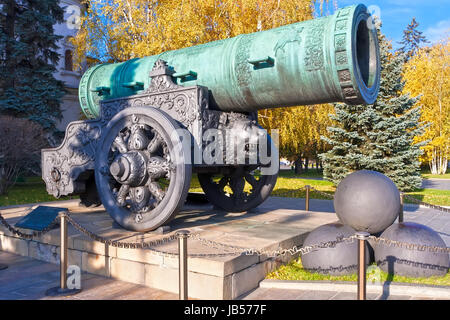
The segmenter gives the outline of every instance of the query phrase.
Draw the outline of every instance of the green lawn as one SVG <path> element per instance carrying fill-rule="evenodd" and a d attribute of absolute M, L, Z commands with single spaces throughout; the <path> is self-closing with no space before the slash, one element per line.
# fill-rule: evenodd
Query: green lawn
<path fill-rule="evenodd" d="M 295 175 L 293 171 L 289 170 L 290 171 L 281 171 L 272 195 L 281 196 L 305 197 L 305 191 L 298 189 L 308 185 L 320 191 L 326 192 L 332 196 L 336 189 L 333 183 L 325 180 L 303 179 L 306 178 L 322 177 L 316 170 L 308 170 L 311 172 L 310 176 L 304 174 L 300 175 Z M 450 206 L 450 190 L 420 189 L 405 193 L 421 201 L 440 206 Z M 329 199 L 333 197 L 326 197 L 313 191 L 311 194 L 311 198 L 318 199 Z M 413 203 L 415 202 L 405 199 L 405 203 Z"/>
<path fill-rule="evenodd" d="M 309 272 L 304 269 L 301 262 L 301 258 L 298 258 L 270 273 L 266 277 L 266 279 L 289 280 L 318 281 L 322 280 L 333 281 L 342 281 L 357 282 L 357 274 L 345 276 L 332 276 Z M 420 284 L 431 285 L 450 286 L 450 272 L 442 277 L 435 276 L 427 278 L 414 278 L 392 275 L 385 272 L 381 271 L 381 282 L 389 281 L 394 282 Z"/>
<path fill-rule="evenodd" d="M 9 191 L 7 195 L 0 195 L 0 206 L 4 206 L 24 204 L 32 203 L 53 201 L 57 200 L 57 199 L 47 193 L 44 183 L 40 177 L 30 177 L 22 180 L 22 182 L 17 182 Z M 58 199 L 63 200 L 79 198 L 76 196 L 72 196 L 70 197 L 62 197 Z"/>
<path fill-rule="evenodd" d="M 305 193 L 304 186 L 308 185 L 328 195 L 321 194 L 311 190 L 310 197 L 314 199 L 332 199 L 336 189 L 332 182 L 324 180 L 305 179 L 305 175 L 295 176 L 292 171 L 281 171 L 272 195 L 284 197 L 296 197 L 305 198 Z M 52 196 L 47 194 L 44 183 L 40 177 L 27 177 L 19 182 L 11 188 L 7 196 L 0 196 L 0 206 L 14 205 L 28 203 L 43 202 L 57 200 Z M 450 206 L 450 190 L 421 189 L 419 190 L 407 193 L 407 194 L 421 201 L 442 206 Z M 202 192 L 201 188 L 195 173 L 192 177 L 190 192 Z M 61 200 L 77 198 L 75 195 L 71 197 L 61 197 Z M 405 199 L 405 203 L 414 203 L 409 200 Z M 312 171 L 316 173 L 316 170 L 309 170 Z"/>
<path fill-rule="evenodd" d="M 422 177 L 426 179 L 432 179 L 430 178 L 439 179 L 450 179 L 450 173 L 447 173 L 443 175 L 436 175 L 429 173 L 422 173 Z"/>

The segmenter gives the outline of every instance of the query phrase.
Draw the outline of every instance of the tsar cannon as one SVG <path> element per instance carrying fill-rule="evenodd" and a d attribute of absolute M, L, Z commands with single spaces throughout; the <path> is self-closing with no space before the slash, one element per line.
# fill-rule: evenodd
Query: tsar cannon
<path fill-rule="evenodd" d="M 258 206 L 269 196 L 276 182 L 279 164 L 276 148 L 270 138 L 257 122 L 257 113 L 259 109 L 337 102 L 352 104 L 372 104 L 377 97 L 380 79 L 380 60 L 376 30 L 370 26 L 370 16 L 364 4 L 341 9 L 331 16 L 181 49 L 119 63 L 97 65 L 86 71 L 79 84 L 79 96 L 81 108 L 89 120 L 71 122 L 67 128 L 63 143 L 57 148 L 42 150 L 42 175 L 48 192 L 56 197 L 78 194 L 85 204 L 101 203 L 116 222 L 128 229 L 139 231 L 153 230 L 169 222 L 185 202 L 191 182 L 191 174 L 196 172 L 200 184 L 209 201 L 216 206 L 230 212 L 242 212 Z"/>

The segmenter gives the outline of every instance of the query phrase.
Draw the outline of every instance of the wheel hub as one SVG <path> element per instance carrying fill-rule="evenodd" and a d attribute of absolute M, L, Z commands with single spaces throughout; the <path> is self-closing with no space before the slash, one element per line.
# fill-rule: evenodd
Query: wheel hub
<path fill-rule="evenodd" d="M 146 181 L 147 177 L 146 163 L 147 161 L 145 156 L 143 152 L 135 151 L 131 151 L 126 153 L 118 155 L 111 164 L 109 168 L 111 174 L 117 182 L 135 187 L 144 185 Z"/>

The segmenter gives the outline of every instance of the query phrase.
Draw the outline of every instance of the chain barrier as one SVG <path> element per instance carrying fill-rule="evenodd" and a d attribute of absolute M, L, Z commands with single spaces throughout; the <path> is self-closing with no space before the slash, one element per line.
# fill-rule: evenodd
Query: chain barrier
<path fill-rule="evenodd" d="M 146 242 L 130 242 L 107 239 L 96 234 L 90 231 L 74 220 L 70 214 L 66 213 L 67 221 L 77 230 L 92 240 L 99 242 L 112 247 L 130 249 L 148 249 L 160 255 L 173 256 L 177 256 L 178 254 L 162 251 L 151 247 L 159 246 L 173 241 L 178 238 L 175 234 L 164 238 Z"/>
<path fill-rule="evenodd" d="M 356 236 L 345 237 L 341 237 L 331 241 L 319 243 L 314 245 L 302 247 L 295 246 L 289 249 L 271 250 L 267 250 L 255 248 L 243 248 L 224 244 L 202 238 L 200 238 L 198 234 L 190 236 L 191 239 L 199 241 L 203 245 L 211 248 L 222 249 L 228 249 L 232 251 L 229 253 L 241 255 L 243 254 L 248 255 L 263 255 L 268 257 L 272 257 L 283 256 L 287 254 L 294 255 L 298 253 L 302 255 L 309 253 L 314 250 L 321 248 L 327 248 L 334 247 L 338 244 L 343 242 L 352 243 L 356 238 Z"/>
<path fill-rule="evenodd" d="M 0 213 L 0 223 L 10 232 L 22 238 L 29 240 L 39 237 L 43 235 L 53 229 L 53 227 L 59 223 L 59 220 L 57 216 L 47 227 L 40 231 L 34 231 L 30 234 L 22 232 L 9 224 Z"/>
<path fill-rule="evenodd" d="M 334 195 L 332 194 L 327 193 L 319 190 L 311 186 L 310 185 L 310 190 L 320 194 L 321 195 L 330 199 L 334 199 Z M 305 188 L 307 187 L 302 187 Z"/>
<path fill-rule="evenodd" d="M 280 192 L 281 191 L 275 191 L 273 195 L 275 196 L 288 197 L 298 198 L 298 192 L 304 190 L 306 191 L 306 185 L 295 190 L 288 190 Z M 311 186 L 310 187 L 310 192 L 315 192 L 321 195 L 326 198 L 331 199 L 335 198 L 334 197 L 334 195 L 326 192 L 321 191 Z"/>
<path fill-rule="evenodd" d="M 448 213 L 450 213 L 450 208 L 446 208 L 438 205 L 435 205 L 421 201 L 409 195 L 405 194 L 404 193 L 403 197 L 408 200 L 416 204 L 425 206 L 426 207 L 436 210 Z M 298 192 L 304 190 L 306 191 L 306 186 L 303 186 L 298 189 L 294 190 L 289 190 L 281 192 L 277 191 L 276 190 L 274 196 L 288 197 L 292 197 L 297 198 L 298 196 Z M 310 190 L 310 192 L 315 192 L 326 198 L 330 199 L 334 199 L 334 195 L 317 189 L 311 186 L 309 186 Z"/>
<path fill-rule="evenodd" d="M 440 211 L 450 213 L 450 208 L 447 208 L 436 205 L 430 204 L 419 200 L 409 195 L 404 194 L 404 198 L 407 199 L 416 204 L 425 206 L 426 207 Z"/>
<path fill-rule="evenodd" d="M 450 247 L 443 247 L 435 246 L 421 245 L 413 243 L 402 242 L 400 241 L 394 240 L 378 237 L 373 236 L 369 236 L 369 240 L 373 241 L 377 244 L 383 244 L 387 246 L 393 246 L 405 249 L 412 250 L 423 251 L 427 251 L 435 253 L 450 253 Z"/>
<path fill-rule="evenodd" d="M 304 247 L 293 246 L 292 248 L 275 250 L 266 250 L 259 248 L 244 248 L 225 244 L 202 238 L 197 234 L 189 234 L 188 238 L 198 242 L 203 246 L 218 250 L 227 251 L 219 253 L 207 253 L 189 254 L 189 257 L 217 257 L 231 255 L 263 255 L 269 257 L 283 256 L 288 254 L 293 255 L 299 254 L 302 255 L 307 254 L 317 249 L 334 247 L 338 244 L 344 242 L 351 243 L 356 239 L 356 235 L 345 238 L 342 237 L 335 240 Z M 112 247 L 130 249 L 147 249 L 159 255 L 174 257 L 179 255 L 176 253 L 165 251 L 154 248 L 171 242 L 179 238 L 174 234 L 154 241 L 130 242 L 113 240 L 102 237 L 90 231 L 73 219 L 71 215 L 67 212 L 66 214 L 67 220 L 74 228 L 92 240 L 99 242 Z M 404 242 L 372 236 L 368 238 L 375 243 L 390 246 L 394 246 L 411 250 L 450 253 L 450 248 L 446 247 L 430 246 Z M 41 231 L 35 231 L 31 234 L 24 233 L 10 225 L 0 213 L 0 223 L 8 229 L 12 233 L 28 240 L 39 237 L 48 232 L 58 223 L 58 218 L 54 219 L 51 224 Z M 426 205 L 436 209 L 441 207 L 428 204 L 407 195 L 407 199 L 413 199 L 416 203 Z M 314 191 L 326 197 L 332 197 L 334 196 L 311 187 L 309 191 Z M 446 208 L 442 208 L 448 213 L 450 210 Z M 305 186 L 295 191 L 306 189 Z"/>

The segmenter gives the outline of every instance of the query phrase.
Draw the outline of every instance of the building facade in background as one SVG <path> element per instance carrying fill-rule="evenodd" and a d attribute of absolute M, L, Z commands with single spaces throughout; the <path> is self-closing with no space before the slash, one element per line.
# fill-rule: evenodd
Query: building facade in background
<path fill-rule="evenodd" d="M 64 132 L 69 122 L 80 119 L 81 113 L 78 97 L 78 88 L 81 77 L 85 67 L 81 70 L 75 71 L 73 64 L 73 59 L 74 47 L 70 42 L 70 38 L 75 36 L 78 30 L 79 15 L 81 7 L 80 1 L 76 0 L 60 0 L 60 5 L 65 11 L 64 17 L 65 23 L 54 25 L 54 33 L 64 37 L 60 40 L 58 53 L 61 55 L 57 66 L 57 71 L 54 76 L 59 80 L 64 81 L 67 92 L 62 101 L 60 106 L 63 117 L 61 120 L 56 127 Z"/>

